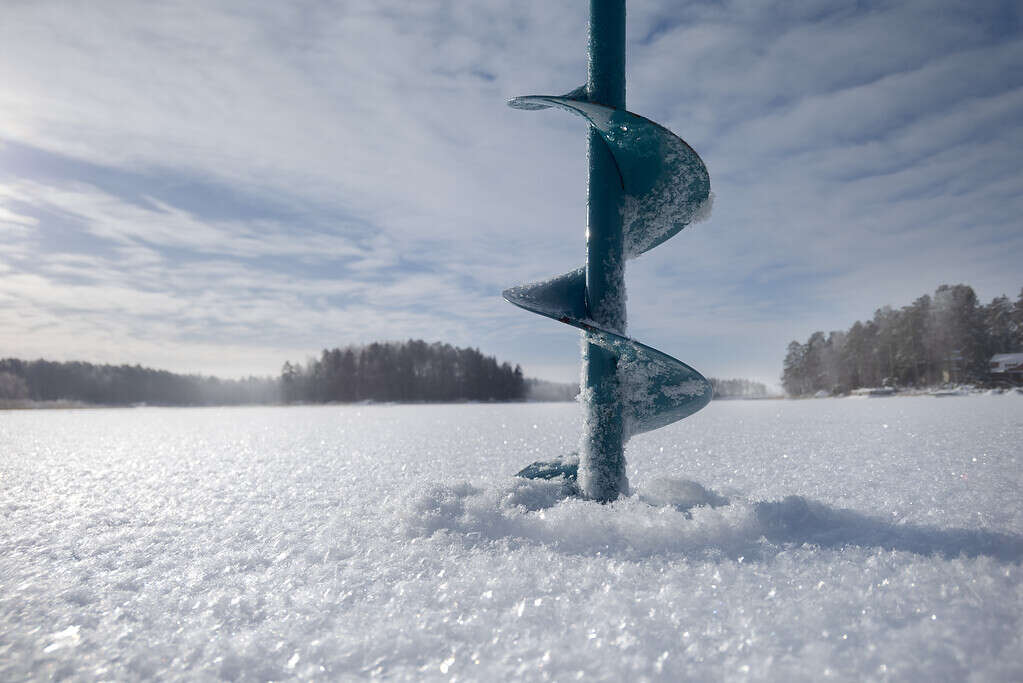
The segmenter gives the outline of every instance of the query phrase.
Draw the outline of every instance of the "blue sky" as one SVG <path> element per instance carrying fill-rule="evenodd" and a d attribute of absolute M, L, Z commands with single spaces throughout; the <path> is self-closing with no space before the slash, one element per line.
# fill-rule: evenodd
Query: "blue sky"
<path fill-rule="evenodd" d="M 0 356 L 122 362 L 226 376 L 276 373 L 285 359 L 302 360 L 326 346 L 414 337 L 472 346 L 524 366 L 529 375 L 569 381 L 578 376 L 578 337 L 574 330 L 515 308 L 501 300 L 502 288 L 568 271 L 584 260 L 585 128 L 579 119 L 555 112 L 525 113 L 505 108 L 504 101 L 519 94 L 565 92 L 585 81 L 587 2 L 173 2 L 152 3 L 6 3 L 0 29 Z M 776 384 L 786 343 L 817 330 L 843 329 L 885 304 L 901 305 L 945 282 L 973 284 L 982 300 L 1017 294 L 1023 283 L 1023 24 L 1019 2 L 628 2 L 628 108 L 673 129 L 707 162 L 716 198 L 713 216 L 628 265 L 629 333 L 713 376 L 745 376 Z"/>

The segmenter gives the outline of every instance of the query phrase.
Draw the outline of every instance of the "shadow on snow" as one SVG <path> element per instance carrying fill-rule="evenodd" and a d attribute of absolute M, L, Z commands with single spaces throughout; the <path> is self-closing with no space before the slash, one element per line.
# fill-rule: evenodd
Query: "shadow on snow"
<path fill-rule="evenodd" d="M 929 526 L 893 523 L 846 509 L 835 508 L 798 496 L 789 496 L 781 501 L 759 502 L 754 505 L 755 515 L 766 539 L 775 543 L 810 544 L 830 548 L 851 546 L 876 547 L 925 555 L 938 555 L 946 558 L 988 556 L 1007 562 L 1020 562 L 1023 558 L 1023 537 L 988 531 L 957 528 L 941 529 Z"/>

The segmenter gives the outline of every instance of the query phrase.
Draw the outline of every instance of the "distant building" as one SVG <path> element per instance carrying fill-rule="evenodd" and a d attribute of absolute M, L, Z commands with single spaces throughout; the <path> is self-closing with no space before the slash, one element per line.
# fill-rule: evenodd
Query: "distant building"
<path fill-rule="evenodd" d="M 1005 354 L 997 354 L 991 357 L 989 364 L 989 372 L 993 380 L 1003 380 L 1018 385 L 1023 385 L 1023 353 L 1009 353 Z"/>

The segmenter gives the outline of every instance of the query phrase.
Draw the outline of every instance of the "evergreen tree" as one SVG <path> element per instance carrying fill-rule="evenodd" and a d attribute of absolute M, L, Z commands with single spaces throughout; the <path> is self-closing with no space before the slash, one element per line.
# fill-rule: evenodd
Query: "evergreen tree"
<path fill-rule="evenodd" d="M 4 371 L 0 373 L 0 399 L 24 399 L 29 397 L 29 389 L 27 384 L 23 378 L 11 372 Z"/>
<path fill-rule="evenodd" d="M 1019 351 L 1018 349 L 1013 320 L 1013 306 L 1007 296 L 1001 296 L 993 299 L 990 304 L 983 308 L 982 314 L 987 335 L 985 355 L 989 357 L 995 354 Z"/>
<path fill-rule="evenodd" d="M 785 391 L 791 395 L 802 395 L 806 393 L 804 362 L 806 355 L 806 347 L 795 340 L 789 343 L 783 367 L 782 382 Z"/>

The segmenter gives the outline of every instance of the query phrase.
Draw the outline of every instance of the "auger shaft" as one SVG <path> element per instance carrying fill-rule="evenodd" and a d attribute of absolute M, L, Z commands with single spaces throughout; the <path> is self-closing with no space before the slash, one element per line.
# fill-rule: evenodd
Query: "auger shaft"
<path fill-rule="evenodd" d="M 624 335 L 626 323 L 622 219 L 621 208 L 624 195 L 621 177 L 610 149 L 598 131 L 590 128 L 588 156 L 589 164 L 588 191 L 587 254 L 585 269 L 586 306 L 589 316 L 599 327 Z M 586 422 L 580 450 L 579 485 L 584 495 L 598 501 L 611 501 L 628 491 L 623 445 L 623 414 L 620 397 L 616 355 L 586 339 L 583 343 L 583 385 L 585 399 Z M 587 97 L 589 101 L 618 109 L 625 109 L 625 0 L 591 0 L 590 11 Z"/>
<path fill-rule="evenodd" d="M 546 280 L 512 287 L 503 292 L 505 299 L 526 310 L 584 330 L 581 386 L 587 420 L 578 454 L 533 463 L 517 474 L 528 479 L 562 479 L 567 490 L 604 503 L 629 493 L 622 445 L 629 437 L 668 425 L 705 407 L 713 395 L 711 384 L 697 371 L 676 358 L 625 336 L 624 262 L 657 247 L 709 212 L 711 202 L 710 179 L 705 164 L 686 142 L 662 126 L 625 109 L 625 0 L 590 0 L 588 80 L 586 86 L 562 95 L 526 95 L 509 100 L 509 106 L 527 111 L 557 107 L 582 117 L 589 123 L 587 253 L 585 266 Z"/>

